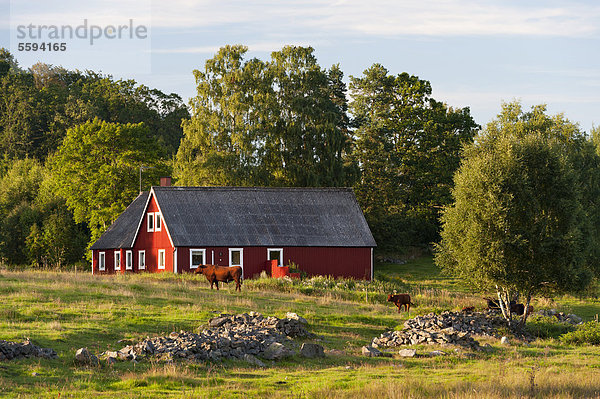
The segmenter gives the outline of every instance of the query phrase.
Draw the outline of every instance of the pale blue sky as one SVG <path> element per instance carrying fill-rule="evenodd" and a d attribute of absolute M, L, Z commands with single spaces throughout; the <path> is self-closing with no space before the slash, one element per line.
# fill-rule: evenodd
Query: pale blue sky
<path fill-rule="evenodd" d="M 596 1 L 472 1 L 466 0 L 372 1 L 211 1 L 177 0 L 154 1 L 98 0 L 84 4 L 80 1 L 0 0 L 0 46 L 16 48 L 13 26 L 19 23 L 50 24 L 80 24 L 84 19 L 101 26 L 120 23 L 131 18 L 138 23 L 152 26 L 149 40 L 133 42 L 101 40 L 91 48 L 82 42 L 69 42 L 70 51 L 60 54 L 14 52 L 22 67 L 28 67 L 37 61 L 59 64 L 69 68 L 101 70 L 118 78 L 132 78 L 151 87 L 180 94 L 186 100 L 196 93 L 192 70 L 203 68 L 205 61 L 223 44 L 245 44 L 251 49 L 247 56 L 268 59 L 270 53 L 286 44 L 312 45 L 323 68 L 338 62 L 346 75 L 359 75 L 374 62 L 382 63 L 392 73 L 408 72 L 431 82 L 435 98 L 454 106 L 469 106 L 476 121 L 483 125 L 498 113 L 502 101 L 521 100 L 525 106 L 546 103 L 551 113 L 562 112 L 586 131 L 600 122 L 600 4 Z"/>

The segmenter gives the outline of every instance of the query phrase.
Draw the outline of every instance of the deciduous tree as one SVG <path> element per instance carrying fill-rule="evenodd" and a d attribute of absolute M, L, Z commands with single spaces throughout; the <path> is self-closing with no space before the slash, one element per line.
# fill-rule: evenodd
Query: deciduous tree
<path fill-rule="evenodd" d="M 139 188 L 139 169 L 142 165 L 154 167 L 144 172 L 144 187 L 148 187 L 150 182 L 158 182 L 158 177 L 168 173 L 161 157 L 163 152 L 150 133 L 148 128 L 141 124 L 127 124 L 109 123 L 95 119 L 68 130 L 64 141 L 50 161 L 51 170 L 57 182 L 56 189 L 64 198 L 77 223 L 85 222 L 89 226 L 93 242 L 116 219 L 138 194 Z"/>
<path fill-rule="evenodd" d="M 530 112 L 524 113 L 517 102 L 503 105 L 503 111 L 466 150 L 464 160 L 454 179 L 455 186 L 452 192 L 454 203 L 445 209 L 442 219 L 441 241 L 436 250 L 436 262 L 446 271 L 461 277 L 472 286 L 484 290 L 495 290 L 502 301 L 504 315 L 510 321 L 510 309 L 507 305 L 516 294 L 524 294 L 527 311 L 532 296 L 543 293 L 579 291 L 589 284 L 594 273 L 593 265 L 597 261 L 598 238 L 589 216 L 597 214 L 597 207 L 590 200 L 589 181 L 597 188 L 599 180 L 597 170 L 581 171 L 574 166 L 587 165 L 597 169 L 598 157 L 589 151 L 589 145 L 576 126 L 560 116 L 548 117 L 543 106 L 536 107 Z M 526 321 L 528 314 L 526 310 L 522 323 Z"/>

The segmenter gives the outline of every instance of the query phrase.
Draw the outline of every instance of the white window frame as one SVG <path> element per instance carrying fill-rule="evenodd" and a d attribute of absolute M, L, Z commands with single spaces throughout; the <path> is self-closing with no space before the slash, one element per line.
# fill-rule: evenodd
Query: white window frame
<path fill-rule="evenodd" d="M 239 266 L 243 267 L 243 248 L 229 248 L 229 266 Z M 233 264 L 232 261 L 232 252 L 234 252 L 235 251 L 239 251 L 240 253 L 240 264 Z"/>
<path fill-rule="evenodd" d="M 195 265 L 195 267 L 192 263 L 193 256 L 193 252 L 202 252 L 203 259 L 204 263 L 202 264 L 206 264 L 206 249 L 190 249 L 189 255 L 190 254 L 189 258 L 190 266 L 190 270 L 193 269 L 197 269 L 199 265 Z"/>
<path fill-rule="evenodd" d="M 145 270 L 146 266 L 145 250 L 139 250 L 138 253 L 138 270 Z M 143 259 L 143 264 L 142 262 Z"/>
<path fill-rule="evenodd" d="M 270 252 L 273 252 L 278 251 L 280 254 L 279 262 L 278 266 L 283 266 L 283 248 L 267 248 L 267 259 L 270 260 L 271 260 L 270 256 Z"/>
<path fill-rule="evenodd" d="M 160 212 L 155 212 L 154 214 L 155 218 L 154 223 L 154 231 L 157 232 L 162 230 L 162 221 Z"/>
<path fill-rule="evenodd" d="M 162 269 L 161 270 L 165 269 L 166 265 L 166 253 L 165 249 L 159 249 L 158 252 L 158 256 L 157 261 L 158 269 Z M 161 263 L 161 252 L 162 254 L 162 259 L 163 263 L 161 267 L 160 261 Z"/>
<path fill-rule="evenodd" d="M 133 270 L 133 254 L 131 250 L 127 250 L 126 253 L 126 266 L 125 264 L 126 270 Z M 131 259 L 131 262 L 128 261 Z"/>
<path fill-rule="evenodd" d="M 147 216 L 147 232 L 154 232 L 154 213 L 148 213 Z"/>
<path fill-rule="evenodd" d="M 114 253 L 114 270 L 116 271 L 120 271 L 121 269 L 121 254 L 119 250 L 116 250 Z"/>
<path fill-rule="evenodd" d="M 105 271 L 106 267 L 105 260 L 105 252 L 99 252 L 98 263 L 98 270 L 101 271 Z"/>

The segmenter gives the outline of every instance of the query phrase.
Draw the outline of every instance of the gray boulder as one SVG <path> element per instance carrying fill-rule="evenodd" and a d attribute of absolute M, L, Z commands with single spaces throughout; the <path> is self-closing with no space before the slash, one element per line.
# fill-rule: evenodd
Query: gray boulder
<path fill-rule="evenodd" d="M 416 355 L 416 350 L 414 349 L 403 349 L 399 350 L 399 355 L 402 357 L 415 357 Z"/>
<path fill-rule="evenodd" d="M 278 360 L 287 357 L 292 356 L 294 353 L 282 344 L 277 342 L 273 342 L 266 348 L 263 354 L 263 358 L 270 360 Z"/>
<path fill-rule="evenodd" d="M 363 355 L 369 357 L 378 357 L 382 356 L 382 352 L 375 348 L 369 345 L 367 346 L 363 346 L 361 350 Z"/>
<path fill-rule="evenodd" d="M 296 320 L 302 324 L 306 325 L 308 324 L 307 320 L 293 312 L 289 312 L 286 314 L 286 318 L 289 319 Z"/>
<path fill-rule="evenodd" d="M 245 354 L 243 357 L 243 360 L 252 365 L 259 367 L 266 367 L 266 365 L 260 360 L 254 356 L 249 354 Z"/>
<path fill-rule="evenodd" d="M 324 348 L 320 345 L 312 343 L 303 343 L 300 350 L 300 355 L 307 358 L 325 357 L 324 350 Z"/>
<path fill-rule="evenodd" d="M 81 348 L 76 351 L 75 358 L 76 362 L 83 365 L 97 365 L 98 363 L 98 359 L 95 355 L 91 354 L 87 348 Z"/>

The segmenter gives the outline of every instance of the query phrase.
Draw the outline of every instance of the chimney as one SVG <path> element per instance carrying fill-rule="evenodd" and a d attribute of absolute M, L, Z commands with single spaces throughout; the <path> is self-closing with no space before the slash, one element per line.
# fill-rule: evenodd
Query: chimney
<path fill-rule="evenodd" d="M 163 187 L 167 187 L 171 186 L 171 177 L 161 177 L 160 180 L 160 186 Z"/>

